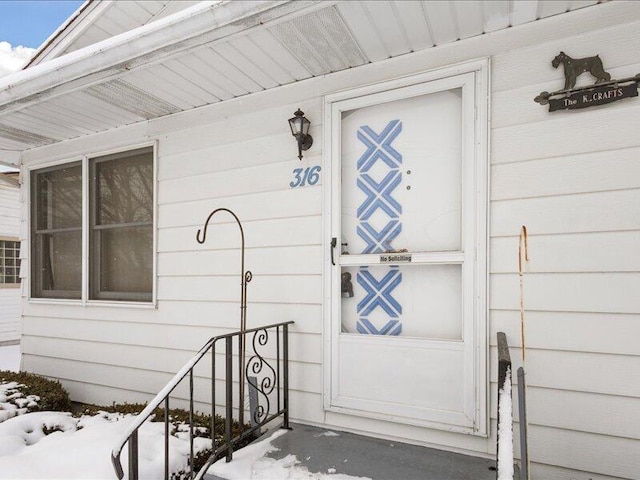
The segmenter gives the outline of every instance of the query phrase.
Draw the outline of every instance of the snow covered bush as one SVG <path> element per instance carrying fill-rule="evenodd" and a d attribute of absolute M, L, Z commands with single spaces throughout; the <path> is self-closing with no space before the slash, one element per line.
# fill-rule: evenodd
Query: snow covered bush
<path fill-rule="evenodd" d="M 71 407 L 69 396 L 60 383 L 40 376 L 24 372 L 18 372 L 0 371 L 0 422 L 17 415 L 39 411 L 69 411 Z"/>
<path fill-rule="evenodd" d="M 100 479 L 111 480 L 116 477 L 110 460 L 111 449 L 135 419 L 135 415 L 102 412 L 74 417 L 69 413 L 57 412 L 35 412 L 14 417 L 0 423 L 0 478 L 16 480 L 23 479 Z M 139 430 L 139 471 L 141 479 L 163 478 L 164 464 L 164 424 L 156 422 L 145 422 Z M 169 465 L 172 480 L 187 480 L 189 452 L 189 441 L 171 434 L 169 441 L 170 448 Z M 196 454 L 210 447 L 210 440 L 198 437 L 194 442 L 194 449 Z M 122 455 L 126 466 L 126 450 Z"/>

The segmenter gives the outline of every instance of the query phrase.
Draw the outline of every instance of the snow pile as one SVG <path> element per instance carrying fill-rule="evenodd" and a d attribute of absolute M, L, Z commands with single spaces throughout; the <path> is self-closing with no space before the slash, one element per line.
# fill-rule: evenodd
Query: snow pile
<path fill-rule="evenodd" d="M 514 475 L 513 442 L 513 434 L 512 415 L 513 411 L 512 400 L 511 369 L 507 368 L 505 382 L 499 392 L 499 412 L 500 422 L 498 426 L 498 480 L 512 480 Z"/>
<path fill-rule="evenodd" d="M 0 383 L 0 423 L 10 418 L 27 413 L 29 408 L 37 407 L 40 398 L 35 395 L 29 395 L 25 397 L 19 389 L 25 385 L 14 382 Z"/>
<path fill-rule="evenodd" d="M 14 417 L 0 423 L 0 479 L 114 479 L 115 475 L 110 459 L 112 448 L 135 419 L 135 415 L 111 414 L 102 412 L 98 415 L 73 418 L 69 413 L 51 412 L 37 412 Z M 139 474 L 142 479 L 164 478 L 164 423 L 146 421 L 139 430 Z M 189 447 L 188 437 L 181 438 L 171 435 L 169 445 L 169 461 L 170 471 L 175 472 L 186 470 L 188 465 Z M 211 447 L 211 441 L 203 438 L 194 438 L 194 454 Z M 127 452 L 125 447 L 121 460 L 126 471 Z"/>
<path fill-rule="evenodd" d="M 266 439 L 243 448 L 233 454 L 233 459 L 230 463 L 226 463 L 225 459 L 221 459 L 209 468 L 208 473 L 229 480 L 343 480 L 370 480 L 365 477 L 355 477 L 342 474 L 335 474 L 335 468 L 330 468 L 327 473 L 311 473 L 306 467 L 301 466 L 295 455 L 289 455 L 279 460 L 266 457 L 267 453 L 279 450 L 270 443 L 288 432 L 284 430 L 280 430 Z"/>

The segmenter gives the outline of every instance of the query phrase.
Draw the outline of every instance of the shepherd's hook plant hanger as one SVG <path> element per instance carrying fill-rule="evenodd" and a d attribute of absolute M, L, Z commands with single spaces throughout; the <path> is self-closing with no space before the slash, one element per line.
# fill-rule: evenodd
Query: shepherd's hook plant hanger
<path fill-rule="evenodd" d="M 205 222 L 203 229 L 197 232 L 196 239 L 199 244 L 204 244 L 206 240 L 207 229 L 212 218 L 219 212 L 227 212 L 233 217 L 239 228 L 241 237 L 241 260 L 240 273 L 241 281 L 240 304 L 240 332 L 244 332 L 246 328 L 247 294 L 247 285 L 252 279 L 252 272 L 248 270 L 245 271 L 245 239 L 243 227 L 238 217 L 232 210 L 225 208 L 217 208 L 210 213 Z M 239 422 L 240 426 L 244 425 L 243 417 L 244 415 L 244 375 L 245 353 L 245 342 L 244 335 L 239 335 L 239 349 L 240 353 L 239 360 L 239 395 L 240 399 L 239 418 Z M 215 371 L 211 373 L 215 376 Z"/>

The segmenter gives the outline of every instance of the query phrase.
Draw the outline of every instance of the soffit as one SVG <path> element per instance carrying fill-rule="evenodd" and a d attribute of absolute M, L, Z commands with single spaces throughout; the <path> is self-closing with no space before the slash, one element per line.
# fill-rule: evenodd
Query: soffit
<path fill-rule="evenodd" d="M 283 18 L 272 17 L 268 22 L 227 37 L 198 45 L 157 61 L 145 63 L 58 95 L 44 97 L 40 100 L 0 106 L 0 149 L 23 150 L 82 136 L 223 101 L 306 79 L 508 28 L 599 3 L 598 1 L 572 1 L 554 0 L 509 2 L 465 0 L 448 2 L 418 1 L 375 1 L 318 2 L 311 8 L 301 9 Z"/>

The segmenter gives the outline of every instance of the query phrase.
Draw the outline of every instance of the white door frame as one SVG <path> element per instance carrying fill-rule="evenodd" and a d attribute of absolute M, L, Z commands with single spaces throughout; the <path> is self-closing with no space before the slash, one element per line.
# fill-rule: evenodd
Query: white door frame
<path fill-rule="evenodd" d="M 332 300 L 332 292 L 335 288 L 331 265 L 331 240 L 337 219 L 332 217 L 332 210 L 340 203 L 339 193 L 332 186 L 340 183 L 340 170 L 334 167 L 334 157 L 341 144 L 341 112 L 366 103 L 365 97 L 381 102 L 410 97 L 412 92 L 429 93 L 427 82 L 468 74 L 474 74 L 474 92 L 475 118 L 472 135 L 464 144 L 473 149 L 475 172 L 463 172 L 463 175 L 472 175 L 475 190 L 465 203 L 474 205 L 474 215 L 464 220 L 464 228 L 475 228 L 475 245 L 473 245 L 474 281 L 472 298 L 466 298 L 464 308 L 473 310 L 473 332 L 467 332 L 473 336 L 474 350 L 470 359 L 474 366 L 474 390 L 469 412 L 473 418 L 473 426 L 469 428 L 428 421 L 409 422 L 413 424 L 483 436 L 488 434 L 488 304 L 488 275 L 487 271 L 488 255 L 488 161 L 489 59 L 481 59 L 416 75 L 396 79 L 383 83 L 364 87 L 327 96 L 324 100 L 323 151 L 323 172 L 326 180 L 323 184 L 324 248 L 324 331 L 323 335 L 324 363 L 324 385 L 323 394 L 325 410 L 340 413 L 389 420 L 389 416 L 332 405 L 332 384 L 336 368 L 332 361 L 338 333 L 333 320 L 338 313 Z M 434 261 L 438 262 L 438 256 L 442 256 L 441 261 L 449 263 L 448 253 L 425 253 Z M 341 250 L 337 247 L 334 255 L 339 255 Z M 356 263 L 358 255 L 350 255 Z"/>

